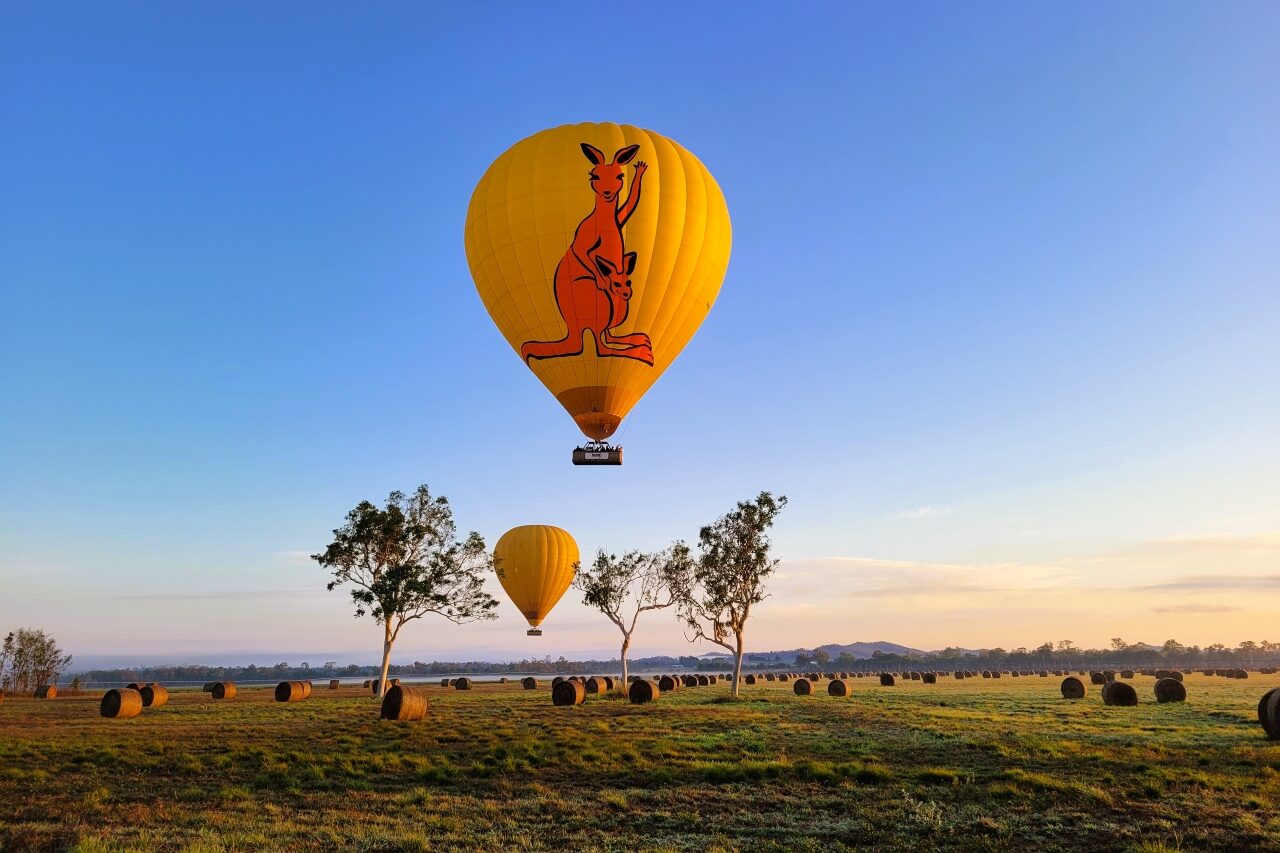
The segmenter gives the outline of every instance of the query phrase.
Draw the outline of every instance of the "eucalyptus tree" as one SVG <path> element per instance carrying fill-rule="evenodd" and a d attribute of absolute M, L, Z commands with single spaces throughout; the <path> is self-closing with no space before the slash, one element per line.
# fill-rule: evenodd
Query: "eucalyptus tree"
<path fill-rule="evenodd" d="M 380 696 L 385 688 L 392 648 L 403 626 L 432 613 L 457 624 L 494 618 L 497 601 L 484 590 L 484 577 L 492 568 L 492 559 L 480 534 L 473 532 L 460 541 L 449 502 L 444 496 L 433 497 L 425 484 L 408 496 L 398 490 L 390 493 L 383 509 L 363 500 L 347 514 L 344 524 L 333 531 L 335 537 L 325 550 L 311 557 L 333 574 L 327 589 L 349 584 L 357 619 L 367 614 L 383 627 L 382 660 L 376 693 Z"/>
<path fill-rule="evenodd" d="M 667 549 L 656 552 L 629 551 L 620 557 L 599 550 L 591 567 L 580 567 L 573 584 L 583 593 L 583 604 L 599 610 L 623 633 L 620 654 L 624 689 L 628 682 L 628 653 L 640 613 L 672 607 L 676 602 L 677 591 L 687 586 L 692 563 L 688 546 L 683 542 L 676 542 Z"/>
<path fill-rule="evenodd" d="M 678 616 L 692 634 L 690 641 L 707 640 L 734 654 L 733 696 L 739 696 L 746 626 L 754 606 L 767 598 L 765 583 L 779 562 L 771 557 L 771 544 L 767 534 L 778 515 L 787 503 L 787 498 L 762 491 L 754 500 L 739 502 L 734 509 L 699 531 L 699 556 L 676 595 Z"/>

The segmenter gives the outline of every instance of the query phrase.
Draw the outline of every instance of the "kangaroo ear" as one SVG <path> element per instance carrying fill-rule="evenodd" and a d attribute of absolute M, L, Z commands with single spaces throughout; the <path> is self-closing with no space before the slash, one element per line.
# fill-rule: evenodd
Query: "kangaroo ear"
<path fill-rule="evenodd" d="M 635 156 L 640 147 L 637 143 L 620 149 L 615 155 L 614 160 L 615 164 L 623 165 L 627 164 Z"/>
<path fill-rule="evenodd" d="M 615 272 L 615 268 L 609 260 L 598 255 L 594 257 L 596 265 L 601 275 L 607 278 L 611 276 Z"/>
<path fill-rule="evenodd" d="M 580 144 L 583 152 L 589 161 L 595 165 L 601 165 L 605 160 L 603 153 L 600 150 L 585 142 Z"/>
<path fill-rule="evenodd" d="M 626 275 L 631 275 L 634 271 L 637 259 L 637 254 L 634 252 L 629 252 L 623 255 L 623 262 Z"/>

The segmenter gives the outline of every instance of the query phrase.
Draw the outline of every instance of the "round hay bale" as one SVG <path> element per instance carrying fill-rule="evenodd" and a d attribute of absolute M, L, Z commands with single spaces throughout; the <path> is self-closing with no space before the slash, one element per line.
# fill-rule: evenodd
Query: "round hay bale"
<path fill-rule="evenodd" d="M 786 682 L 789 680 L 790 676 L 786 673 L 777 675 L 777 680 L 780 682 Z"/>
<path fill-rule="evenodd" d="M 451 684 L 451 680 L 447 677 L 441 679 L 441 687 L 448 688 Z"/>
<path fill-rule="evenodd" d="M 237 694 L 237 687 L 234 682 L 227 681 L 214 683 L 211 693 L 211 698 L 217 700 L 227 700 L 235 698 Z"/>
<path fill-rule="evenodd" d="M 911 671 L 907 676 L 908 679 L 917 681 L 922 680 L 922 676 L 920 672 L 916 671 Z"/>
<path fill-rule="evenodd" d="M 1046 670 L 1042 670 L 1038 672 L 1038 676 L 1043 678 L 1047 678 L 1049 676 L 1049 672 Z"/>
<path fill-rule="evenodd" d="M 329 689 L 334 690 L 340 689 L 341 683 L 340 679 L 330 679 L 329 684 Z"/>
<path fill-rule="evenodd" d="M 1274 688 L 1262 696 L 1258 706 L 1258 718 L 1268 737 L 1272 739 L 1280 739 L 1280 688 Z"/>
<path fill-rule="evenodd" d="M 1186 689 L 1182 682 L 1167 676 L 1155 682 L 1154 691 L 1158 703 L 1177 702 L 1183 702 L 1186 698 Z"/>
<path fill-rule="evenodd" d="M 708 675 L 707 678 L 707 683 L 710 685 L 716 685 L 719 680 L 719 676 L 715 675 Z"/>
<path fill-rule="evenodd" d="M 1015 670 L 1010 672 L 1011 677 L 1017 678 L 1020 674 L 1019 672 Z"/>
<path fill-rule="evenodd" d="M 700 674 L 696 676 L 698 686 L 709 686 L 710 682 L 710 677 L 704 674 Z"/>
<path fill-rule="evenodd" d="M 1136 690 L 1126 682 L 1110 680 L 1103 687 L 1101 692 L 1105 706 L 1135 706 L 1139 703 Z"/>
<path fill-rule="evenodd" d="M 936 673 L 929 672 L 927 673 L 923 673 L 920 680 L 925 684 L 936 684 L 937 680 L 937 676 Z"/>
<path fill-rule="evenodd" d="M 566 679 L 553 687 L 552 692 L 553 706 L 572 706 L 581 704 L 585 701 L 586 688 L 579 682 Z"/>
<path fill-rule="evenodd" d="M 275 689 L 275 700 L 278 702 L 294 702 L 303 700 L 306 696 L 305 684 L 300 681 L 283 681 L 278 684 Z"/>
<path fill-rule="evenodd" d="M 212 691 L 213 687 L 217 682 L 205 682 L 202 688 L 202 691 L 207 693 Z"/>
<path fill-rule="evenodd" d="M 313 686 L 310 680 L 300 682 L 302 683 L 303 694 L 302 698 L 309 698 L 312 694 Z M 398 679 L 393 682 L 394 683 L 398 683 Z"/>
<path fill-rule="evenodd" d="M 982 673 L 982 678 L 987 679 L 991 679 L 992 675 L 991 671 L 985 669 Z"/>
<path fill-rule="evenodd" d="M 146 682 L 132 682 L 126 685 L 126 689 L 131 689 L 140 691 L 143 686 L 145 686 Z"/>
<path fill-rule="evenodd" d="M 41 699 L 54 699 L 57 695 L 57 689 L 56 685 L 42 685 L 36 689 L 34 698 Z"/>
<path fill-rule="evenodd" d="M 381 719 L 399 721 L 413 721 L 425 719 L 428 708 L 428 696 L 425 689 L 396 684 L 390 687 L 382 701 L 380 712 Z"/>
<path fill-rule="evenodd" d="M 637 680 L 631 684 L 628 690 L 628 695 L 629 701 L 633 704 L 646 704 L 654 701 L 659 698 L 661 692 L 659 687 L 652 682 L 647 680 Z"/>
<path fill-rule="evenodd" d="M 1103 673 L 1094 671 L 1090 673 L 1090 683 L 1094 685 L 1106 685 L 1107 680 Z"/>
<path fill-rule="evenodd" d="M 139 691 L 142 697 L 144 707 L 151 707 L 156 708 L 161 707 L 167 703 L 169 696 L 166 688 L 162 685 L 156 682 L 152 682 L 147 684 Z"/>
<path fill-rule="evenodd" d="M 372 681 L 369 679 L 365 679 L 362 684 L 362 688 L 368 689 L 371 687 Z"/>
<path fill-rule="evenodd" d="M 1116 672 L 1109 670 L 1104 670 L 1103 675 L 1106 681 L 1112 681 L 1116 680 Z"/>
<path fill-rule="evenodd" d="M 524 690 L 536 690 L 539 685 L 538 679 L 534 677 L 530 676 L 522 679 L 521 683 Z"/>
<path fill-rule="evenodd" d="M 828 686 L 828 693 L 830 696 L 843 697 L 850 695 L 850 690 L 846 681 L 842 679 L 833 679 Z"/>
<path fill-rule="evenodd" d="M 110 689 L 104 695 L 100 704 L 100 715 L 105 718 L 130 718 L 138 716 L 144 708 L 142 696 L 138 691 L 127 688 Z"/>
<path fill-rule="evenodd" d="M 616 685 L 616 680 L 611 676 L 598 676 L 604 682 L 606 690 L 609 692 L 613 691 Z"/>
<path fill-rule="evenodd" d="M 552 685 L 553 687 L 558 684 L 567 679 L 562 676 L 558 675 L 552 679 Z"/>
<path fill-rule="evenodd" d="M 1243 669 L 1239 669 L 1234 672 L 1233 677 L 1239 679 L 1248 679 L 1249 675 L 1248 671 Z"/>
<path fill-rule="evenodd" d="M 676 678 L 668 675 L 663 675 L 658 682 L 658 686 L 661 693 L 669 693 L 675 691 L 679 682 Z"/>
<path fill-rule="evenodd" d="M 1120 673 L 1120 677 L 1124 679 L 1132 679 L 1136 676 L 1133 670 L 1122 670 Z M 1166 676 L 1157 675 L 1158 678 Z"/>
<path fill-rule="evenodd" d="M 879 677 L 881 687 L 882 686 L 895 686 L 895 681 L 894 676 L 888 673 L 882 673 Z"/>
<path fill-rule="evenodd" d="M 749 674 L 744 677 L 745 684 L 750 685 L 755 685 L 757 682 L 757 676 L 753 674 Z"/>
<path fill-rule="evenodd" d="M 1062 681 L 1060 687 L 1063 698 L 1073 700 L 1083 699 L 1087 693 L 1087 689 L 1083 681 L 1077 677 L 1069 676 Z"/>
<path fill-rule="evenodd" d="M 768 673 L 764 675 L 766 682 L 772 682 L 776 680 L 777 676 L 773 673 Z"/>
<path fill-rule="evenodd" d="M 470 679 L 466 677 L 459 677 L 453 684 L 454 689 L 459 690 L 470 690 L 472 686 L 472 683 Z M 394 686 L 399 686 L 398 684 Z"/>
<path fill-rule="evenodd" d="M 965 673 L 961 671 L 957 671 L 952 674 L 956 680 L 963 680 L 965 677 Z"/>
<path fill-rule="evenodd" d="M 605 680 L 600 677 L 594 676 L 586 680 L 584 687 L 586 694 L 598 694 L 606 692 L 608 689 Z"/>
<path fill-rule="evenodd" d="M 1169 678 L 1170 674 L 1168 670 L 1161 669 L 1153 671 L 1155 673 L 1143 673 L 1146 674 L 1153 674 L 1155 678 L 1162 679 Z M 1125 677 L 1132 677 L 1131 675 Z"/>
<path fill-rule="evenodd" d="M 1171 670 L 1169 676 L 1169 677 L 1177 681 L 1182 682 L 1184 681 L 1184 675 L 1181 671 L 1175 670 Z"/>
<path fill-rule="evenodd" d="M 798 678 L 793 685 L 793 691 L 796 696 L 807 696 L 812 694 L 813 684 L 808 678 Z"/>
<path fill-rule="evenodd" d="M 991 675 L 992 679 L 999 679 L 1002 677 L 1002 673 L 999 671 L 992 671 Z"/>

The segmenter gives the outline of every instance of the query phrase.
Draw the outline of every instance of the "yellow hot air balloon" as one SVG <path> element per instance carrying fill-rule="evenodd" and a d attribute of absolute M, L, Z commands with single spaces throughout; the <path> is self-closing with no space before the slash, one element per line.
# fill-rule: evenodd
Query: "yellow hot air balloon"
<path fill-rule="evenodd" d="M 526 618 L 531 627 L 528 635 L 539 636 L 541 632 L 538 627 L 572 583 L 579 560 L 579 549 L 573 538 L 564 529 L 546 525 L 525 525 L 508 530 L 497 542 L 494 553 L 499 579 L 508 596 Z"/>
<path fill-rule="evenodd" d="M 610 437 L 638 400 L 679 355 L 703 321 L 719 292 L 730 255 L 731 229 L 725 198 L 709 172 L 695 156 L 665 136 L 629 125 L 583 123 L 544 130 L 517 143 L 497 158 L 481 179 L 471 199 L 465 227 L 465 245 L 470 269 L 483 303 L 512 348 L 572 416 L 584 434 L 598 443 Z"/>

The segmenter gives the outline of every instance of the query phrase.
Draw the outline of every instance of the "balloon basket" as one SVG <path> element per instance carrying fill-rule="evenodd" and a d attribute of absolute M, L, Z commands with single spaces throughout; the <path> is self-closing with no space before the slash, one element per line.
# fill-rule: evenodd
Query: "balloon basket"
<path fill-rule="evenodd" d="M 575 448 L 572 454 L 572 461 L 574 465 L 622 465 L 622 447 L 610 445 L 604 442 L 587 442 L 585 445 Z"/>
<path fill-rule="evenodd" d="M 543 635 L 541 629 L 532 628 L 527 631 L 527 636 L 539 637 Z"/>

